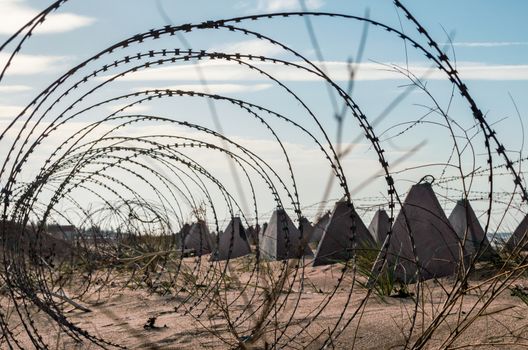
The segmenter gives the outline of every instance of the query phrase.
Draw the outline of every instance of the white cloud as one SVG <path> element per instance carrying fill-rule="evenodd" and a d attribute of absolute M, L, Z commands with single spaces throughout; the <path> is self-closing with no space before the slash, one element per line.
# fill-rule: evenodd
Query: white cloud
<path fill-rule="evenodd" d="M 253 92 L 260 91 L 271 88 L 273 84 L 253 84 L 249 85 L 239 84 L 207 84 L 206 86 L 199 84 L 183 84 L 181 85 L 175 85 L 160 87 L 142 87 L 132 89 L 135 91 L 147 90 L 162 89 L 166 89 L 188 91 L 193 91 L 198 92 L 218 94 L 225 93 L 248 92 Z"/>
<path fill-rule="evenodd" d="M 466 66 L 458 66 L 458 71 L 460 71 L 462 79 L 475 80 L 528 80 L 528 65 L 470 65 Z"/>
<path fill-rule="evenodd" d="M 259 39 L 250 39 L 252 40 L 247 40 L 233 43 L 229 43 L 216 47 L 211 48 L 207 51 L 214 52 L 214 51 L 231 54 L 237 53 L 257 55 L 268 56 L 273 56 L 278 54 L 284 51 L 280 46 L 272 44 L 268 41 Z"/>
<path fill-rule="evenodd" d="M 29 75 L 49 71 L 53 71 L 61 68 L 67 59 L 67 57 L 63 56 L 33 55 L 17 54 L 12 61 L 7 71 L 7 75 Z M 5 66 L 10 55 L 9 53 L 0 53 L 0 67 Z"/>
<path fill-rule="evenodd" d="M 33 89 L 29 86 L 25 85 L 6 85 L 4 86 L 0 86 L 0 93 L 14 93 L 28 91 Z"/>
<path fill-rule="evenodd" d="M 40 12 L 40 10 L 33 9 L 22 0 L 2 0 L 0 3 L 0 13 L 4 14 L 8 14 L 8 16 L 3 15 L 0 24 L 0 34 L 12 34 L 14 33 Z M 92 24 L 96 19 L 69 13 L 62 13 L 52 13 L 46 17 L 45 22 L 38 26 L 35 33 L 49 34 L 69 31 Z"/>
<path fill-rule="evenodd" d="M 301 9 L 301 0 L 258 0 L 257 10 L 273 12 L 297 10 Z M 318 9 L 324 5 L 324 2 L 321 0 L 306 0 L 305 3 L 307 10 L 313 10 Z"/>
<path fill-rule="evenodd" d="M 459 62 L 457 69 L 461 75 L 462 79 L 473 80 L 528 80 L 528 65 L 490 65 L 473 62 Z M 200 63 L 201 71 L 207 81 L 270 81 L 265 76 L 234 62 L 222 62 L 217 60 Z M 122 81 L 169 81 L 201 80 L 194 64 L 188 64 L 144 70 L 118 78 Z M 256 66 L 282 81 L 319 81 L 319 77 L 284 65 L 265 62 L 251 62 Z M 368 62 L 357 65 L 355 80 L 407 80 L 405 76 L 381 64 Z M 349 77 L 348 62 L 329 62 L 324 63 L 329 76 L 336 81 L 347 81 Z M 429 66 L 422 64 L 411 64 L 408 69 L 417 76 L 421 76 L 427 73 L 427 79 L 448 79 L 444 73 L 436 69 L 432 70 Z M 300 65 L 305 63 L 296 62 Z"/>
<path fill-rule="evenodd" d="M 12 105 L 0 105 L 0 118 L 3 119 L 13 119 L 22 111 L 24 107 Z"/>
<path fill-rule="evenodd" d="M 129 113 L 142 113 L 147 112 L 150 108 L 148 105 L 144 104 L 135 104 L 125 109 L 124 112 Z M 116 105 L 109 105 L 106 107 L 108 111 L 113 112 L 111 113 L 118 111 L 118 110 L 127 106 L 127 104 L 120 104 Z"/>
<path fill-rule="evenodd" d="M 232 140 L 257 154 L 265 161 L 283 178 L 289 178 L 289 169 L 283 154 L 283 147 L 288 151 L 297 179 L 297 184 L 303 192 L 303 199 L 309 202 L 314 202 L 321 197 L 324 189 L 319 186 L 322 182 L 327 180 L 330 170 L 329 164 L 317 145 L 300 143 L 283 138 L 282 145 L 273 140 L 269 131 L 258 123 L 255 127 L 262 127 L 262 137 L 231 136 Z M 114 129 L 112 136 L 125 136 L 130 138 L 152 136 L 149 140 L 171 145 L 176 140 L 158 136 L 167 135 L 193 138 L 223 147 L 224 145 L 220 140 L 212 135 L 197 131 L 193 129 L 166 123 L 131 124 L 125 128 L 115 129 L 115 123 L 103 123 L 84 137 L 82 143 L 97 139 Z M 49 155 L 57 150 L 58 145 L 75 133 L 88 126 L 91 123 L 72 120 L 50 133 L 44 142 L 31 154 L 31 158 L 25 166 L 22 178 L 30 179 L 40 168 Z M 226 158 L 218 152 L 213 150 L 205 152 L 201 149 L 190 148 L 179 149 L 210 171 L 228 188 L 235 189 L 231 171 L 226 165 Z M 344 165 L 350 165 L 349 169 L 353 179 L 371 171 L 374 160 L 367 159 L 362 155 L 358 157 L 349 157 L 350 163 L 343 159 Z M 16 139 L 21 123 L 10 130 L 1 144 L 9 145 Z M 29 121 L 29 129 L 36 127 L 35 137 L 51 124 L 46 121 L 36 125 L 34 121 Z M 135 180 L 131 175 L 121 177 L 122 181 L 130 183 Z M 358 144 L 357 151 L 363 153 L 368 145 L 364 144 Z M 9 120 L 0 120 L 0 131 L 7 125 Z M 262 193 L 267 192 L 267 187 L 259 186 L 256 190 Z M 242 155 L 234 146 L 228 146 L 231 151 Z M 6 148 L 0 148 L 0 158 Z M 325 169 L 325 171 L 312 171 L 315 169 Z M 344 143 L 342 147 L 347 147 L 349 143 Z M 143 148 L 147 144 L 140 144 Z M 326 143 L 323 148 L 328 149 Z M 138 189 L 139 193 L 145 189 Z M 115 143 L 112 139 L 109 143 Z"/>
<path fill-rule="evenodd" d="M 518 46 L 527 46 L 528 42 L 511 42 L 506 41 L 502 42 L 456 42 L 452 43 L 453 46 L 458 47 L 497 47 Z M 450 45 L 450 43 L 445 43 L 442 45 Z"/>

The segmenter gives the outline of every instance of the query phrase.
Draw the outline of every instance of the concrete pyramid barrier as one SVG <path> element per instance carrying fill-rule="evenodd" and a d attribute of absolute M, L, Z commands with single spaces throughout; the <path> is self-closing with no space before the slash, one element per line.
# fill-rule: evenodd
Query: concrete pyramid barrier
<path fill-rule="evenodd" d="M 233 217 L 223 233 L 220 234 L 218 247 L 214 253 L 212 260 L 217 261 L 232 259 L 250 254 L 251 251 L 247 236 L 239 217 Z"/>
<path fill-rule="evenodd" d="M 309 238 L 309 243 L 318 243 L 321 239 L 328 224 L 330 220 L 330 212 L 326 212 L 325 214 L 318 219 L 314 225 L 314 228 L 312 233 L 310 237 Z"/>
<path fill-rule="evenodd" d="M 375 247 L 375 242 L 372 236 L 359 216 L 356 212 L 352 204 L 348 204 L 344 199 L 336 203 L 333 211 L 330 217 L 329 222 L 319 243 L 315 257 L 313 262 L 313 266 L 325 265 L 348 260 L 352 258 L 354 254 L 354 249 L 367 249 Z"/>
<path fill-rule="evenodd" d="M 391 226 L 389 221 L 389 217 L 385 210 L 379 208 L 376 212 L 368 228 L 369 231 L 379 244 L 381 244 L 384 242 L 388 232 L 389 232 Z"/>
<path fill-rule="evenodd" d="M 314 231 L 314 227 L 312 224 L 307 218 L 303 216 L 300 221 L 301 226 L 303 235 L 305 242 L 308 242 L 309 244 L 310 239 L 312 236 Z"/>
<path fill-rule="evenodd" d="M 249 226 L 246 231 L 246 237 L 247 237 L 250 244 L 257 244 L 257 241 L 259 236 L 261 232 L 261 228 L 259 224 L 258 224 L 254 226 Z"/>
<path fill-rule="evenodd" d="M 520 249 L 521 250 L 528 250 L 528 215 L 526 215 L 507 242 L 506 243 L 506 248 L 510 250 Z"/>
<path fill-rule="evenodd" d="M 491 245 L 470 204 L 468 200 L 459 200 L 450 215 L 449 220 L 452 226 L 459 238 L 464 244 L 464 255 L 474 256 L 477 255 L 477 260 L 488 260 L 497 256 L 497 254 Z"/>
<path fill-rule="evenodd" d="M 199 221 L 192 224 L 189 230 L 189 233 L 185 236 L 184 241 L 184 249 L 192 251 L 196 256 L 200 256 L 206 254 L 211 253 L 213 249 L 213 244 L 209 230 L 206 224 L 203 220 L 199 220 Z"/>
<path fill-rule="evenodd" d="M 282 260 L 295 258 L 299 258 L 303 256 L 312 256 L 313 254 L 307 244 L 302 244 L 301 239 L 301 233 L 295 226 L 285 211 L 281 209 L 277 209 L 273 213 L 265 230 L 260 238 L 259 245 L 260 253 L 263 258 L 271 260 Z"/>
<path fill-rule="evenodd" d="M 185 241 L 185 237 L 187 236 L 190 231 L 191 225 L 187 223 L 184 223 L 180 230 L 176 235 L 176 240 L 175 238 L 177 248 L 180 249 L 183 247 L 183 242 Z"/>
<path fill-rule="evenodd" d="M 395 221 L 392 234 L 388 243 L 387 268 L 393 273 L 395 279 L 406 283 L 438 277 L 456 274 L 460 261 L 461 241 L 451 225 L 439 203 L 430 183 L 424 182 L 412 186 Z M 416 256 L 413 252 L 411 234 L 414 239 Z M 380 257 L 384 254 L 382 250 Z"/>

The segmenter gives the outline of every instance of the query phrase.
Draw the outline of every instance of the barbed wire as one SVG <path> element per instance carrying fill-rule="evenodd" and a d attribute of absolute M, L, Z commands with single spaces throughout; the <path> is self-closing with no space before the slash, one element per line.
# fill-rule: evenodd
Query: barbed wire
<path fill-rule="evenodd" d="M 419 323 L 427 291 L 423 280 L 429 272 L 416 242 L 422 238 L 412 225 L 413 212 L 404 199 L 411 191 L 401 185 L 416 184 L 425 171 L 439 167 L 438 178 L 432 184 L 445 204 L 465 200 L 479 204 L 484 235 L 498 232 L 490 227 L 497 216 L 501 224 L 509 214 L 518 217 L 528 197 L 522 165 L 526 157 L 513 158 L 479 107 L 448 54 L 399 0 L 393 3 L 414 31 L 410 33 L 368 17 L 326 12 L 303 11 L 268 13 L 177 25 L 148 30 L 112 44 L 72 67 L 36 95 L 6 126 L 0 135 L 4 155 L 0 171 L 2 258 L 0 270 L 4 303 L 0 307 L 1 347 L 51 349 L 54 329 L 61 345 L 89 343 L 101 348 L 128 348 L 127 343 L 79 325 L 65 310 L 64 304 L 86 311 L 82 304 L 104 291 L 138 289 L 171 297 L 170 317 L 189 320 L 224 348 L 333 348 L 345 331 L 357 335 L 368 303 L 394 264 L 394 223 L 399 216 L 407 232 L 411 254 L 408 261 L 418 267 L 412 277 L 414 295 L 403 330 L 403 348 L 424 348 L 452 312 L 459 312 L 459 321 L 441 341 L 444 349 L 454 344 L 477 317 L 458 306 L 467 290 L 469 276 L 477 269 L 478 255 L 488 248 L 481 240 L 474 255 L 465 256 L 466 236 L 459 237 L 456 279 L 451 285 L 442 286 L 447 299 L 427 322 Z M 430 73 L 418 76 L 407 67 L 384 66 L 408 79 L 409 86 L 374 119 L 352 94 L 357 70 L 350 59 L 347 67 L 350 78 L 346 90 L 335 80 L 324 63 L 325 54 L 312 23 L 316 18 L 360 23 L 364 25 L 356 61 L 361 64 L 368 31 L 378 31 L 405 45 L 424 57 L 430 65 L 443 73 L 451 88 L 445 108 L 425 82 Z M 258 102 L 210 92 L 204 72 L 199 71 L 200 82 L 207 90 L 176 88 L 134 88 L 128 94 L 112 90 L 112 85 L 138 74 L 162 67 L 193 64 L 220 61 L 256 75 L 297 108 L 301 117 L 285 112 L 273 101 Z M 319 287 L 311 280 L 311 236 L 302 220 L 311 217 L 316 221 L 337 202 L 331 216 L 343 205 L 344 259 L 338 263 L 331 282 Z M 303 184 L 303 179 L 310 176 L 299 171 L 285 131 L 307 140 L 324 165 L 310 171 L 330 174 L 321 201 L 307 203 L 300 194 L 313 190 Z M 520 254 L 526 233 L 515 247 L 506 251 L 504 261 L 497 263 L 496 277 L 470 306 L 482 315 L 493 300 L 526 271 L 526 256 Z M 191 48 L 185 36 L 195 32 L 241 35 L 271 45 L 284 54 L 279 56 Z M 449 144 L 448 160 L 407 166 L 405 162 L 428 142 L 418 142 L 396 148 L 400 158 L 389 157 L 391 145 L 419 129 L 438 127 L 447 132 L 444 142 Z M 274 71 L 275 66 L 308 76 L 327 90 L 336 124 L 336 140 L 332 141 L 329 124 L 305 96 Z M 312 60 L 284 40 L 250 28 L 250 23 L 282 20 L 291 22 L 302 17 L 318 61 Z M 0 53 L 14 45 L 0 75 L 0 84 L 33 32 L 67 1 L 59 0 L 41 12 L 0 46 Z M 256 125 L 277 149 L 273 158 L 230 131 L 230 115 L 238 113 Z M 429 101 L 418 118 L 389 125 L 382 133 L 376 129 L 404 99 L 409 98 L 411 89 L 422 91 Z M 352 182 L 346 160 L 361 139 L 366 145 L 378 167 L 374 175 Z M 148 104 L 168 104 L 186 100 L 196 107 L 205 102 L 213 119 L 213 128 L 193 118 L 187 108 L 169 109 L 162 113 L 137 113 L 133 109 Z M 384 241 L 365 247 L 362 218 L 380 209 L 387 210 L 388 226 Z M 456 90 L 473 119 L 470 128 L 463 128 L 461 119 L 450 116 Z M 349 115 L 362 136 L 343 148 L 344 122 Z M 357 193 L 379 179 L 385 192 L 361 196 Z M 163 40 L 177 35 L 185 48 L 169 47 Z M 210 159 L 224 159 L 230 171 L 227 177 Z M 267 241 L 273 233 L 275 254 L 270 259 Z M 161 311 L 143 327 L 152 330 Z M 514 187 L 510 192 L 497 186 L 497 181 Z M 477 156 L 485 158 L 485 166 L 477 167 Z M 309 301 L 304 296 L 313 292 L 319 296 Z M 334 313 L 330 321 L 325 316 L 330 308 Z M 268 221 L 266 232 L 260 225 Z M 331 191 L 335 182 L 340 190 Z"/>

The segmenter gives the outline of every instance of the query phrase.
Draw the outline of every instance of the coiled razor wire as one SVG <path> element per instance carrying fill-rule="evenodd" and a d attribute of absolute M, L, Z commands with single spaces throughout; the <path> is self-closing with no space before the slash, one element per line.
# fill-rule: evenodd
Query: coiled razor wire
<path fill-rule="evenodd" d="M 268 67 L 285 67 L 299 74 L 307 74 L 326 86 L 350 114 L 376 158 L 387 192 L 380 200 L 388 210 L 390 223 L 402 206 L 402 191 L 397 191 L 393 166 L 405 160 L 406 155 L 389 165 L 385 148 L 419 124 L 438 124 L 449 130 L 452 153 L 436 183 L 441 189 L 468 198 L 487 195 L 485 232 L 489 232 L 494 204 L 501 203 L 507 209 L 520 206 L 528 198 L 519 160 L 514 160 L 476 103 L 450 57 L 403 4 L 396 0 L 394 6 L 416 30 L 412 34 L 366 17 L 320 12 L 281 12 L 166 26 L 134 35 L 105 48 L 70 69 L 39 93 L 0 133 L 0 143 L 6 152 L 0 172 L 2 212 L 2 262 L 1 273 L 5 303 L 0 308 L 1 348 L 53 348 L 52 330 L 75 342 L 106 348 L 127 348 L 115 339 L 108 339 L 74 323 L 65 311 L 65 305 L 75 306 L 94 295 L 110 288 L 136 288 L 173 296 L 173 317 L 191 317 L 197 327 L 208 333 L 226 348 L 330 348 L 345 331 L 357 332 L 375 284 L 385 266 L 392 230 L 382 245 L 368 285 L 361 284 L 358 270 L 355 216 L 351 215 L 351 260 L 341 265 L 333 283 L 316 302 L 306 302 L 308 258 L 303 257 L 272 263 L 263 258 L 259 249 L 245 259 L 248 268 L 240 277 L 230 258 L 225 262 L 211 260 L 208 255 L 187 258 L 183 242 L 189 222 L 209 220 L 216 247 L 225 224 L 220 208 L 226 208 L 229 217 L 240 216 L 244 227 L 261 227 L 263 214 L 257 193 L 260 188 L 268 189 L 274 207 L 290 211 L 299 223 L 304 215 L 300 179 L 280 128 L 288 127 L 309 140 L 318 149 L 350 209 L 357 184 L 349 185 L 341 154 L 332 143 L 328 128 L 307 101 Z M 249 29 L 250 22 L 292 21 L 300 17 L 359 22 L 384 32 L 424 55 L 433 68 L 441 71 L 452 85 L 451 100 L 457 90 L 469 108 L 477 128 L 465 129 L 432 96 L 420 77 L 399 67 L 388 67 L 406 76 L 410 82 L 430 96 L 432 106 L 420 119 L 392 126 L 389 130 L 376 134 L 376 122 L 321 66 L 278 38 Z M 283 96 L 302 109 L 302 120 L 279 112 L 274 103 L 263 104 L 224 95 L 184 89 L 140 89 L 128 94 L 112 93 L 112 83 L 141 72 L 164 66 L 191 64 L 206 60 L 233 64 L 268 81 Z M 280 150 L 282 168 L 235 137 L 195 122 L 183 108 L 167 115 L 134 113 L 134 107 L 151 103 L 163 104 L 185 99 L 197 104 L 206 102 L 235 110 L 262 127 Z M 246 36 L 273 46 L 291 58 L 270 57 L 249 52 L 221 52 L 202 49 L 159 47 L 145 50 L 141 44 L 198 31 Z M 456 306 L 475 263 L 474 259 L 451 287 L 443 309 L 425 326 L 417 327 L 422 288 L 417 282 L 410 323 L 405 328 L 405 347 L 419 348 L 425 346 L 441 323 Z M 0 76 L 1 82 L 35 29 L 54 11 L 60 11 L 66 0 L 57 1 L 36 16 L 0 47 L 0 52 L 14 46 Z M 69 133 L 48 155 L 39 171 L 28 176 L 25 171 L 53 136 L 88 115 L 100 118 Z M 196 157 L 197 152 L 225 158 L 241 177 L 234 179 L 243 194 L 217 174 L 218 170 Z M 476 148 L 485 150 L 487 168 L 475 169 L 466 177 L 458 156 L 468 149 L 474 156 Z M 506 168 L 513 179 L 514 189 L 495 198 L 495 169 Z M 446 347 L 455 342 L 473 320 L 468 312 L 441 345 Z M 490 300 L 521 272 L 514 270 L 487 290 Z M 322 327 L 316 324 L 330 305 L 338 304 L 341 311 Z M 166 125 L 167 132 L 137 134 L 137 125 Z M 471 189 L 475 176 L 487 176 L 487 189 L 479 191 Z M 63 238 L 47 234 L 51 227 L 65 227 L 66 222 L 74 232 L 63 232 Z M 419 264 L 411 227 L 406 219 L 415 258 Z M 290 245 L 286 219 L 280 223 L 286 234 L 286 246 Z M 441 122 L 424 121 L 433 114 L 441 117 Z M 97 204 L 88 206 L 80 199 L 89 197 Z M 448 171 L 449 166 L 461 170 L 457 176 Z M 395 129 L 393 137 L 384 137 L 385 132 Z M 104 113 L 106 107 L 114 108 L 114 113 Z M 131 54 L 129 49 L 137 47 L 139 52 Z M 49 322 L 36 322 L 44 316 Z M 524 258 L 517 266 L 526 266 Z M 259 247 L 259 234 L 254 245 Z"/>

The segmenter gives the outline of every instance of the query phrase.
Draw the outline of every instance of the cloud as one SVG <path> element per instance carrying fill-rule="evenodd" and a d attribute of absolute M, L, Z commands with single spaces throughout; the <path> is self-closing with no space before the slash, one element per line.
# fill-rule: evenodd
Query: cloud
<path fill-rule="evenodd" d="M 27 91 L 32 90 L 32 87 L 25 85 L 6 85 L 4 86 L 0 86 L 0 93 L 14 93 Z"/>
<path fill-rule="evenodd" d="M 20 106 L 10 105 L 0 105 L 0 119 L 9 119 L 9 120 L 13 119 L 22 111 L 24 107 Z"/>
<path fill-rule="evenodd" d="M 462 79 L 473 80 L 528 80 L 528 65 L 469 65 L 465 66 L 458 66 L 457 69 L 460 72 Z"/>
<path fill-rule="evenodd" d="M 127 113 L 144 113 L 150 110 L 149 106 L 145 104 L 136 104 L 126 108 L 125 111 Z M 107 110 L 113 113 L 127 106 L 127 104 L 119 104 L 117 105 L 110 105 L 106 106 Z"/>
<path fill-rule="evenodd" d="M 241 84 L 207 84 L 206 86 L 199 84 L 184 84 L 180 85 L 175 85 L 159 87 L 142 87 L 132 89 L 135 91 L 146 90 L 165 89 L 200 92 L 217 94 L 226 93 L 249 92 L 253 92 L 260 91 L 271 88 L 273 84 L 253 84 L 249 85 Z"/>
<path fill-rule="evenodd" d="M 28 75 L 50 71 L 54 71 L 58 69 L 63 68 L 68 58 L 64 56 L 35 55 L 17 54 L 8 68 L 7 73 L 9 75 Z M 0 67 L 4 67 L 10 55 L 10 54 L 0 52 Z"/>
<path fill-rule="evenodd" d="M 528 80 L 528 65 L 491 65 L 475 62 L 459 62 L 457 69 L 461 75 L 462 79 L 473 80 Z M 234 62 L 223 62 L 216 60 L 214 61 L 200 62 L 200 68 L 207 81 L 270 81 L 265 76 Z M 187 65 L 176 65 L 168 67 L 154 68 L 140 71 L 119 78 L 120 81 L 178 81 L 201 80 L 194 64 Z M 408 80 L 405 76 L 379 63 L 366 62 L 356 65 L 357 70 L 355 79 L 361 81 L 390 80 Z M 252 64 L 267 72 L 276 78 L 283 81 L 321 81 L 319 77 L 296 69 L 279 64 L 252 61 Z M 326 61 L 324 65 L 330 77 L 335 81 L 347 81 L 349 77 L 348 62 Z M 436 69 L 432 70 L 427 64 L 411 64 L 408 69 L 418 77 L 427 73 L 427 79 L 442 80 L 447 79 L 444 73 Z M 105 79 L 109 76 L 98 78 Z M 303 65 L 302 61 L 297 63 Z"/>
<path fill-rule="evenodd" d="M 280 46 L 272 44 L 268 41 L 259 39 L 253 39 L 249 40 L 241 41 L 233 43 L 229 43 L 216 47 L 211 47 L 208 51 L 212 52 L 216 51 L 217 52 L 227 53 L 231 54 L 235 53 L 250 54 L 255 55 L 270 56 L 274 56 L 285 51 Z"/>
<path fill-rule="evenodd" d="M 240 135 L 230 137 L 233 141 L 247 148 L 258 155 L 273 168 L 275 172 L 284 179 L 289 179 L 289 167 L 283 155 L 283 147 L 287 150 L 296 178 L 297 184 L 303 193 L 303 200 L 308 203 L 317 201 L 323 194 L 324 189 L 319 185 L 327 181 L 330 170 L 330 165 L 317 145 L 311 143 L 297 142 L 284 137 L 281 145 L 272 139 L 271 133 L 259 123 L 254 126 L 262 130 L 259 137 L 251 137 Z M 167 123 L 149 123 L 128 124 L 125 128 L 115 129 L 115 123 L 105 123 L 100 125 L 85 136 L 81 144 L 87 142 L 98 139 L 109 131 L 114 130 L 111 136 L 125 136 L 130 138 L 151 136 L 148 140 L 168 144 L 187 141 L 171 139 L 160 135 L 178 136 L 197 139 L 223 147 L 224 145 L 219 139 L 211 135 L 188 128 Z M 22 178 L 30 180 L 52 153 L 57 151 L 57 147 L 70 136 L 87 126 L 92 122 L 71 120 L 54 131 L 49 133 L 47 138 L 37 148 L 31 155 L 23 170 Z M 204 166 L 230 190 L 236 189 L 233 176 L 230 170 L 226 165 L 226 158 L 217 151 L 212 150 L 205 151 L 201 148 L 186 148 L 179 148 L 179 150 Z M 363 156 L 368 144 L 359 144 L 353 157 L 348 157 L 342 160 L 350 174 L 350 181 L 369 176 L 373 172 L 377 171 L 376 159 L 369 159 Z M 21 123 L 19 123 L 7 133 L 6 138 L 2 141 L 4 145 L 9 145 L 16 139 Z M 28 129 L 36 128 L 36 132 L 32 140 L 46 128 L 50 125 L 48 121 L 43 121 L 37 126 L 34 121 L 29 121 Z M 259 185 L 254 189 L 261 195 L 270 195 L 267 186 L 261 186 L 260 177 L 253 179 L 254 183 Z M 133 175 L 120 173 L 120 180 L 130 185 L 136 180 Z M 137 145 L 141 147 L 150 147 L 146 144 L 129 141 L 127 145 Z M 149 188 L 136 188 L 137 191 L 148 196 Z M 241 152 L 231 145 L 229 150 L 246 158 Z M 10 121 L 0 119 L 0 129 L 4 128 Z M 212 193 L 215 201 L 222 201 L 219 193 Z M 0 157 L 9 149 L 5 147 L 0 149 Z M 244 174 L 240 173 L 243 184 L 247 184 Z M 109 145 L 117 140 L 110 140 L 103 144 Z M 342 147 L 347 147 L 349 143 L 344 143 Z M 247 195 L 251 189 L 246 187 Z M 271 171 L 265 167 L 268 174 Z M 323 148 L 328 149 L 326 143 Z M 279 185 L 278 191 L 282 191 Z M 273 181 L 277 180 L 272 176 Z"/>
<path fill-rule="evenodd" d="M 0 34 L 13 34 L 30 20 L 38 14 L 41 10 L 36 10 L 25 4 L 24 0 L 2 0 L 0 3 L 0 13 L 9 15 L 7 16 L 2 16 L 2 21 L 0 21 Z M 95 22 L 95 19 L 70 13 L 52 13 L 46 17 L 45 22 L 38 26 L 35 33 L 48 34 L 70 31 L 78 28 L 90 25 Z"/>
<path fill-rule="evenodd" d="M 282 11 L 301 10 L 301 0 L 258 0 L 257 6 L 257 10 L 264 11 L 275 12 Z M 321 8 L 325 3 L 321 0 L 306 0 L 305 3 L 307 10 L 313 10 Z"/>
<path fill-rule="evenodd" d="M 502 42 L 456 42 L 452 43 L 453 46 L 458 47 L 497 47 L 518 46 L 527 46 L 528 42 L 511 42 L 506 41 Z M 450 45 L 450 43 L 443 43 L 443 45 Z"/>

